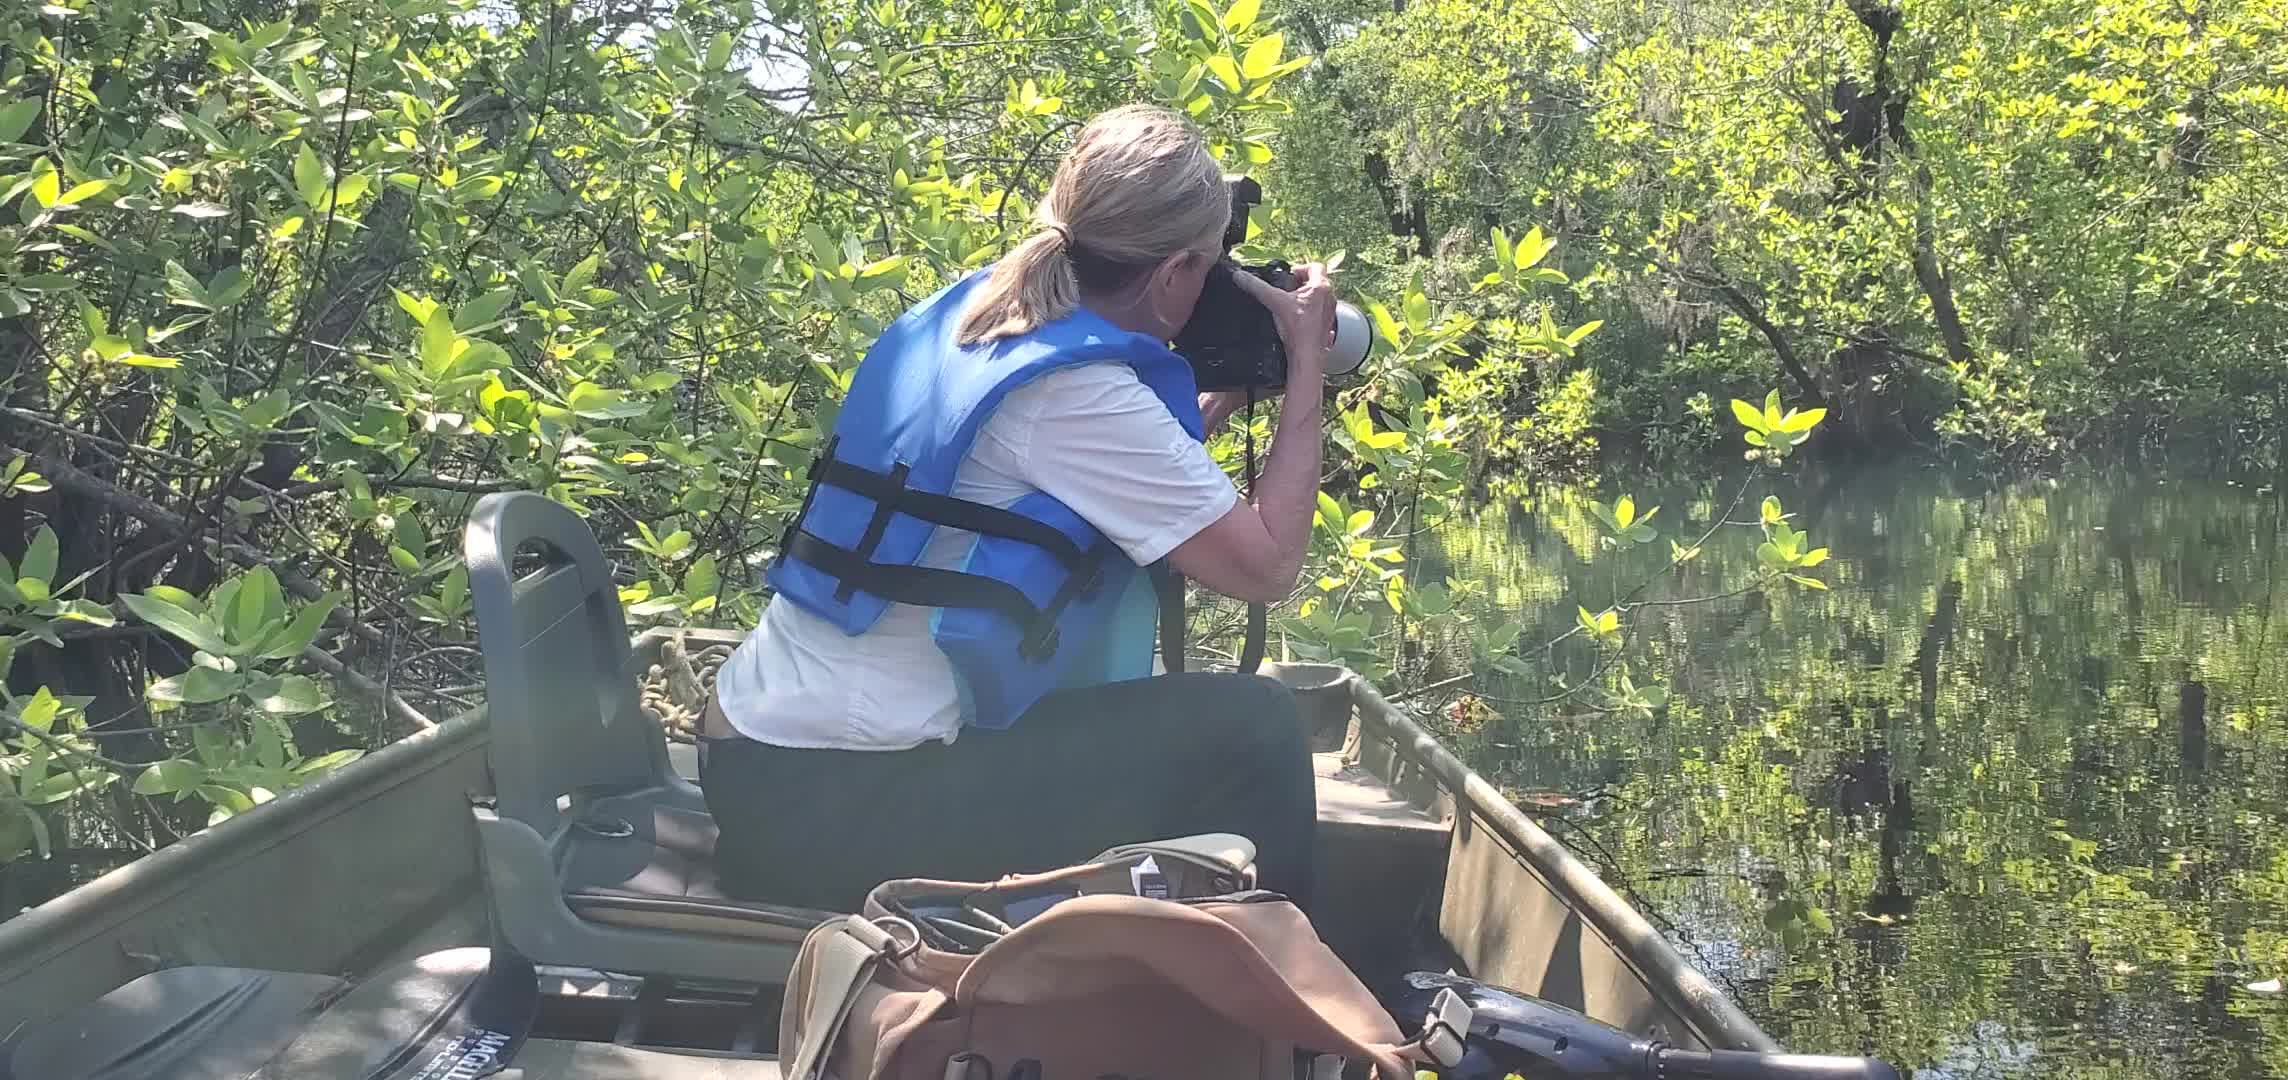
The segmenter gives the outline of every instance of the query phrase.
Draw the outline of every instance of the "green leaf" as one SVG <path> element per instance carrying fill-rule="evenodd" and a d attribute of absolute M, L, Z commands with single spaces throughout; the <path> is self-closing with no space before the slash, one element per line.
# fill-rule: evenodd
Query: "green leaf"
<path fill-rule="evenodd" d="M 1790 565 L 1787 559 L 1775 544 L 1767 541 L 1760 544 L 1756 550 L 1759 561 L 1767 569 L 1782 570 Z"/>
<path fill-rule="evenodd" d="M 42 109 L 43 100 L 37 96 L 18 100 L 0 108 L 0 144 L 15 143 L 27 133 Z"/>
<path fill-rule="evenodd" d="M 803 236 L 812 250 L 819 270 L 831 273 L 841 265 L 842 255 L 838 246 L 820 225 L 814 222 L 806 222 L 802 229 Z"/>
<path fill-rule="evenodd" d="M 1828 591 L 1828 585 L 1819 579 L 1797 574 L 1787 574 L 1788 579 L 1803 587 L 1819 591 Z"/>
<path fill-rule="evenodd" d="M 45 686 L 41 686 L 23 705 L 19 714 L 19 722 L 32 729 L 44 733 L 50 731 L 62 708 L 62 704 Z"/>
<path fill-rule="evenodd" d="M 212 310 L 215 306 L 206 289 L 189 271 L 176 261 L 168 260 L 164 268 L 168 285 L 168 296 L 171 301 L 180 305 Z"/>
<path fill-rule="evenodd" d="M 1498 263 L 1505 272 L 1514 270 L 1514 252 L 1505 230 L 1498 226 L 1494 226 L 1491 233 L 1491 241 Z"/>
<path fill-rule="evenodd" d="M 117 775 L 109 772 L 80 770 L 59 772 L 48 777 L 23 796 L 25 802 L 34 805 L 53 805 L 105 787 L 117 780 Z"/>
<path fill-rule="evenodd" d="M 1369 299 L 1367 306 L 1379 334 L 1393 349 L 1402 348 L 1402 332 L 1400 324 L 1387 307 L 1378 301 Z"/>
<path fill-rule="evenodd" d="M 1221 21 L 1224 30 L 1235 32 L 1242 30 L 1253 24 L 1259 12 L 1260 0 L 1235 0 L 1224 14 Z"/>
<path fill-rule="evenodd" d="M 219 628 L 211 621 L 159 597 L 155 588 L 151 593 L 122 595 L 121 599 L 136 616 L 196 648 L 219 655 L 228 654 L 229 646 Z"/>
<path fill-rule="evenodd" d="M 179 675 L 153 682 L 146 690 L 146 697 L 153 701 L 201 704 L 224 700 L 237 692 L 245 683 L 245 677 L 235 672 L 226 672 L 202 665 L 195 665 Z"/>
<path fill-rule="evenodd" d="M 1796 565 L 1802 568 L 1809 568 L 1817 566 L 1828 560 L 1830 553 L 1828 548 L 1818 548 L 1805 553 Z"/>
<path fill-rule="evenodd" d="M 60 175 L 51 168 L 37 177 L 30 188 L 31 196 L 43 209 L 52 208 L 61 194 Z"/>
<path fill-rule="evenodd" d="M 1764 430 L 1774 430 L 1779 429 L 1783 416 L 1779 391 L 1775 389 L 1769 393 L 1762 411 L 1762 417 L 1764 421 Z"/>
<path fill-rule="evenodd" d="M 472 332 L 494 322 L 515 298 L 516 290 L 509 286 L 503 286 L 487 292 L 463 304 L 455 314 L 453 324 L 456 329 L 464 333 Z M 426 315 L 415 316 L 425 321 Z"/>
<path fill-rule="evenodd" d="M 77 185 L 57 198 L 55 205 L 61 207 L 75 206 L 79 203 L 100 193 L 108 188 L 111 182 L 107 179 L 99 179 L 84 182 Z"/>
<path fill-rule="evenodd" d="M 445 577 L 440 587 L 439 600 L 441 607 L 448 612 L 458 612 L 468 598 L 468 574 L 465 566 L 455 566 Z"/>
<path fill-rule="evenodd" d="M 624 400 L 620 392 L 606 389 L 593 383 L 583 382 L 575 385 L 567 397 L 567 406 L 577 415 L 591 419 L 618 419 L 642 415 L 650 409 L 645 403 Z"/>
<path fill-rule="evenodd" d="M 256 763 L 264 769 L 277 769 L 283 767 L 287 760 L 286 737 L 274 720 L 258 717 L 249 725 Z M 276 681 L 271 680 L 250 691 L 250 695 L 260 699 Z"/>
<path fill-rule="evenodd" d="M 290 674 L 278 678 L 276 688 L 265 687 L 257 688 L 270 691 L 254 699 L 256 706 L 264 712 L 276 715 L 296 715 L 316 711 L 327 705 L 324 696 L 316 683 L 305 676 Z"/>
<path fill-rule="evenodd" d="M 437 307 L 436 301 L 428 298 L 415 296 L 400 289 L 393 288 L 392 292 L 399 307 L 411 317 L 417 326 L 426 325 Z"/>
<path fill-rule="evenodd" d="M 44 585 L 52 582 L 57 569 L 59 548 L 58 538 L 52 528 L 44 524 L 32 535 L 17 573 L 20 578 L 38 581 Z"/>
<path fill-rule="evenodd" d="M 690 599 L 713 596 L 717 593 L 720 581 L 716 558 L 712 553 L 695 560 L 685 574 L 682 587 L 683 595 Z"/>
<path fill-rule="evenodd" d="M 1428 327 L 1432 314 L 1431 304 L 1427 295 L 1419 290 L 1410 290 L 1404 300 L 1403 307 L 1405 320 L 1409 329 L 1420 333 Z"/>
<path fill-rule="evenodd" d="M 220 784 L 202 783 L 193 790 L 214 807 L 215 812 L 209 819 L 211 824 L 250 810 L 256 805 L 255 800 L 246 793 Z"/>
<path fill-rule="evenodd" d="M 1235 94 L 1244 88 L 1245 81 L 1238 65 L 1229 54 L 1217 54 L 1207 58 L 1205 62 L 1211 74 L 1226 88 Z"/>
<path fill-rule="evenodd" d="M 1362 509 L 1351 513 L 1345 522 L 1344 529 L 1347 534 L 1354 536 L 1363 535 L 1371 528 L 1375 518 L 1374 511 Z"/>
<path fill-rule="evenodd" d="M 1790 432 L 1807 432 L 1818 425 L 1827 414 L 1826 408 L 1816 408 L 1801 412 L 1790 412 L 1782 425 L 1782 430 Z"/>
<path fill-rule="evenodd" d="M 132 787 L 134 793 L 147 796 L 171 794 L 195 788 L 206 780 L 206 770 L 194 762 L 178 758 L 158 762 L 151 765 L 138 776 Z"/>
<path fill-rule="evenodd" d="M 1557 244 L 1553 238 L 1546 237 L 1542 229 L 1537 226 L 1518 241 L 1513 266 L 1520 270 L 1532 268 L 1542 260 Z"/>
<path fill-rule="evenodd" d="M 1767 525 L 1778 524 L 1784 520 L 1785 516 L 1781 502 L 1776 496 L 1768 496 L 1761 502 L 1761 521 Z"/>
<path fill-rule="evenodd" d="M 1317 494 L 1317 521 L 1330 530 L 1337 530 L 1344 519 L 1344 515 L 1340 506 L 1334 498 L 1322 489 Z"/>
<path fill-rule="evenodd" d="M 585 290 L 593 280 L 601 265 L 602 252 L 598 251 L 577 263 L 563 277 L 560 291 L 564 294 L 578 294 Z"/>
<path fill-rule="evenodd" d="M 232 609 L 226 616 L 232 636 L 245 645 L 259 646 L 273 623 L 283 620 L 286 613 L 282 590 L 274 573 L 267 566 L 257 566 L 242 576 L 241 586 L 234 595 Z"/>
<path fill-rule="evenodd" d="M 340 178 L 338 182 L 332 185 L 330 198 L 321 209 L 347 207 L 357 202 L 370 187 L 371 178 L 368 174 L 354 172 Z"/>
<path fill-rule="evenodd" d="M 324 755 L 304 761 L 295 767 L 295 772 L 304 775 L 314 775 L 332 771 L 361 758 L 365 750 L 352 748 L 334 751 Z"/>
<path fill-rule="evenodd" d="M 331 181 L 330 171 L 318 157 L 307 142 L 299 144 L 293 167 L 293 173 L 297 192 L 305 202 L 314 208 L 320 207 L 322 201 L 327 199 Z"/>
<path fill-rule="evenodd" d="M 105 627 L 116 625 L 116 617 L 103 605 L 92 600 L 78 599 L 64 602 L 53 617 L 61 620 L 79 622 Z"/>
<path fill-rule="evenodd" d="M 1283 34 L 1271 33 L 1257 40 L 1246 49 L 1240 62 L 1241 71 L 1250 80 L 1261 80 L 1269 77 L 1280 61 L 1284 47 Z"/>
<path fill-rule="evenodd" d="M 1763 414 L 1756 406 L 1744 400 L 1735 398 L 1731 400 L 1731 407 L 1736 420 L 1751 431 L 1764 432 L 1769 430 L 1769 426 L 1765 421 Z"/>
<path fill-rule="evenodd" d="M 462 341 L 451 320 L 442 309 L 434 309 L 423 325 L 419 346 L 423 370 L 434 379 L 443 377 L 457 356 L 456 344 Z"/>

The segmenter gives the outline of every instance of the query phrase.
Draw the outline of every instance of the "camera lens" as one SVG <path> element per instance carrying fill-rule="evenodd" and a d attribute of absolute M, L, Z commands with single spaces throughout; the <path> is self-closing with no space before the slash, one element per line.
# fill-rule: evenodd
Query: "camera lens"
<path fill-rule="evenodd" d="M 1335 306 L 1335 336 L 1327 358 L 1326 373 L 1329 377 L 1347 376 L 1357 370 L 1371 351 L 1373 336 L 1370 323 L 1362 311 L 1350 303 L 1338 301 Z"/>

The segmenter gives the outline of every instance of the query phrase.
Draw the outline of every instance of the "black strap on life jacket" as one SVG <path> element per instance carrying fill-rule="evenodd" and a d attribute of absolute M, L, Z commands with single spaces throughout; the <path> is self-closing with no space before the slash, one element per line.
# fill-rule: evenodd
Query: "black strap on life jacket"
<path fill-rule="evenodd" d="M 1107 560 L 1115 548 L 1108 540 L 1086 551 L 1068 535 L 1034 518 L 982 503 L 911 489 L 906 482 L 910 467 L 902 463 L 883 473 L 835 457 L 839 439 L 831 439 L 807 472 L 810 484 L 801 507 L 781 537 L 781 556 L 808 563 L 837 580 L 836 601 L 847 602 L 860 590 L 896 602 L 925 607 L 985 609 L 998 612 L 1025 630 L 1019 653 L 1028 659 L 1043 661 L 1056 652 L 1059 636 L 1056 620 L 1073 601 L 1100 585 Z M 971 533 L 1020 541 L 1044 550 L 1065 566 L 1067 575 L 1047 606 L 1037 606 L 1016 586 L 982 575 L 907 564 L 875 562 L 872 557 L 885 535 L 892 516 L 899 514 Z M 857 548 L 845 548 L 802 529 L 820 487 L 830 485 L 869 498 L 875 507 Z"/>

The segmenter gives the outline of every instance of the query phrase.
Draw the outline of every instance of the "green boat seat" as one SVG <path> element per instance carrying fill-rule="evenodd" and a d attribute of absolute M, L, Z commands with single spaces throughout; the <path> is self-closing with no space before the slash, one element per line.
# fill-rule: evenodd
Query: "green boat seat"
<path fill-rule="evenodd" d="M 569 910 L 584 920 L 621 927 L 791 943 L 795 944 L 832 913 L 727 898 L 717 886 L 712 860 L 717 830 L 710 815 L 636 798 L 598 800 L 571 837 L 560 880 Z"/>
<path fill-rule="evenodd" d="M 491 802 L 474 807 L 485 886 L 495 930 L 505 942 L 536 962 L 622 973 L 771 983 L 783 981 L 803 934 L 832 914 L 746 902 L 723 897 L 712 868 L 716 831 L 698 788 L 672 768 L 662 728 L 640 709 L 627 629 L 610 566 L 586 524 L 570 509 L 533 493 L 495 493 L 478 501 L 463 540 L 486 677 L 487 761 L 493 787 Z"/>
<path fill-rule="evenodd" d="M 468 1080 L 488 1076 L 536 1080 L 780 1080 L 775 1060 L 527 1038 L 542 1004 L 534 967 L 519 956 L 482 947 L 452 949 L 421 956 L 354 983 L 324 976 L 219 967 L 184 967 L 148 974 L 67 1015 L 22 1030 L 0 1046 L 0 1080 Z"/>

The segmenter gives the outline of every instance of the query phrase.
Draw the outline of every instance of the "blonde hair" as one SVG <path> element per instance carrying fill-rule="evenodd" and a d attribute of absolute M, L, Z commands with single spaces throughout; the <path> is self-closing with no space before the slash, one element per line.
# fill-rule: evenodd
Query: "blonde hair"
<path fill-rule="evenodd" d="M 964 314 L 957 340 L 967 345 L 1023 334 L 1067 316 L 1078 307 L 1083 283 L 1096 290 L 1128 284 L 1170 255 L 1218 237 L 1228 222 L 1231 204 L 1222 173 L 1200 133 L 1179 114 L 1159 106 L 1130 105 L 1099 114 L 1086 125 L 1063 160 L 1033 216 L 1040 229 L 1001 259 Z"/>

